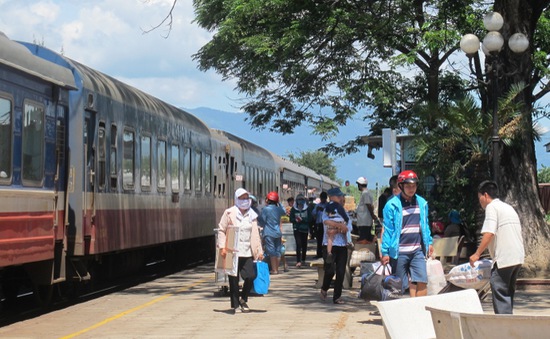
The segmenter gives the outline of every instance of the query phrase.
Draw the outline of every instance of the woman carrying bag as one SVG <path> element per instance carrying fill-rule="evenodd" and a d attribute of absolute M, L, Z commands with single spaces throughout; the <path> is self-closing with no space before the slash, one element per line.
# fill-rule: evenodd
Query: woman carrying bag
<path fill-rule="evenodd" d="M 233 247 L 238 257 L 238 262 L 236 275 L 228 275 L 231 307 L 234 314 L 240 310 L 244 313 L 250 312 L 247 302 L 256 274 L 254 260 L 263 260 L 264 256 L 257 222 L 258 214 L 251 209 L 251 200 L 247 191 L 242 188 L 238 188 L 235 193 L 235 205 L 225 210 L 221 218 L 218 229 L 218 243 L 217 245 L 220 250 L 220 254 L 224 259 L 228 253 Z M 227 244 L 229 228 L 237 228 L 235 244 Z M 241 294 L 239 292 L 239 274 L 244 280 Z"/>

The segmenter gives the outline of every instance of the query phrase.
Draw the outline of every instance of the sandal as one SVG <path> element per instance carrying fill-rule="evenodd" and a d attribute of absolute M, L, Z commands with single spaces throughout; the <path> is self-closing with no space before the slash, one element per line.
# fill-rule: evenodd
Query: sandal
<path fill-rule="evenodd" d="M 321 289 L 320 294 L 320 298 L 322 301 L 326 301 L 327 295 L 327 291 L 325 291 Z"/>
<path fill-rule="evenodd" d="M 345 304 L 345 303 L 344 301 L 340 299 L 337 299 L 332 302 L 335 304 Z"/>

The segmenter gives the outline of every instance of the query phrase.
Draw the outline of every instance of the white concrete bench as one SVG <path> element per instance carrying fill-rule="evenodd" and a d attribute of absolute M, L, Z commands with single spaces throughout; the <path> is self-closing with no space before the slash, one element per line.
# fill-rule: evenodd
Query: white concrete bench
<path fill-rule="evenodd" d="M 454 310 L 444 310 L 432 307 L 425 307 L 431 314 L 433 324 L 435 332 L 437 338 L 454 339 L 473 339 L 482 338 L 486 339 L 499 338 L 516 339 L 531 338 L 547 338 L 550 333 L 550 316 L 510 315 L 502 315 L 458 312 Z"/>
<path fill-rule="evenodd" d="M 471 289 L 461 291 L 416 298 L 406 298 L 395 300 L 380 302 L 370 301 L 379 309 L 387 338 L 397 339 L 401 338 L 410 339 L 418 339 L 435 338 L 436 336 L 430 312 L 426 308 L 426 306 L 443 309 L 448 309 L 459 312 L 478 313 L 483 313 L 481 304 L 476 291 Z"/>

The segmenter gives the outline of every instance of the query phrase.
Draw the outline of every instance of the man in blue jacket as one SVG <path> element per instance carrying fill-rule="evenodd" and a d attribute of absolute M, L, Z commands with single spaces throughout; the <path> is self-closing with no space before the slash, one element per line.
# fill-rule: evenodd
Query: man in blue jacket
<path fill-rule="evenodd" d="M 427 295 L 427 282 L 426 257 L 432 255 L 433 249 L 428 219 L 428 205 L 426 200 L 417 194 L 418 178 L 415 172 L 408 170 L 399 173 L 397 183 L 402 192 L 387 201 L 383 211 L 384 230 L 381 243 L 382 264 L 390 264 L 393 274 L 401 278 L 403 285 L 403 293 L 410 276 L 410 284 L 409 288 L 411 297 L 423 296 Z"/>

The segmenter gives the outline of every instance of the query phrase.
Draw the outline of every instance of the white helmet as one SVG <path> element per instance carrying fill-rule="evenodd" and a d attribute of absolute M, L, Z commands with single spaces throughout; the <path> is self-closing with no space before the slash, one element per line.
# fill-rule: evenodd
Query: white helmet
<path fill-rule="evenodd" d="M 366 178 L 364 177 L 359 177 L 356 182 L 358 184 L 363 185 L 367 185 L 368 183 Z"/>

